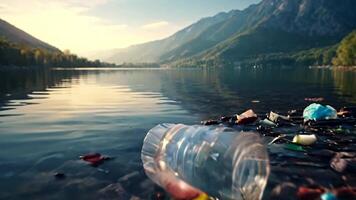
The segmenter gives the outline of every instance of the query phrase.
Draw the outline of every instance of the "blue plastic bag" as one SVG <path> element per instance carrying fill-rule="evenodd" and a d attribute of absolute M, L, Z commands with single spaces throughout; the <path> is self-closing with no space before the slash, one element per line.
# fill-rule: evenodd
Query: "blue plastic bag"
<path fill-rule="evenodd" d="M 303 114 L 304 121 L 313 120 L 318 121 L 316 120 L 331 119 L 336 119 L 337 117 L 337 111 L 332 107 L 328 105 L 324 106 L 320 104 L 313 103 L 304 109 Z"/>

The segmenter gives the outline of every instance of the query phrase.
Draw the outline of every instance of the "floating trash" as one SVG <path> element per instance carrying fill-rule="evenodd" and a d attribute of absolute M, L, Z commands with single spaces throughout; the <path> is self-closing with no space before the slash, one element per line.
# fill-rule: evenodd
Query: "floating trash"
<path fill-rule="evenodd" d="M 54 175 L 55 178 L 58 179 L 65 179 L 66 177 L 66 175 L 65 174 L 60 172 L 56 172 Z"/>
<path fill-rule="evenodd" d="M 331 119 L 335 119 L 337 118 L 337 114 L 336 110 L 332 107 L 328 105 L 326 106 L 324 106 L 320 104 L 313 103 L 304 109 L 303 113 L 303 117 L 305 121 L 311 120 L 315 120 L 314 121 L 326 119 L 326 120 Z"/>
<path fill-rule="evenodd" d="M 141 157 L 145 171 L 148 177 L 167 191 L 175 199 L 208 199 L 206 194 L 221 199 L 234 199 L 238 200 L 247 199 L 252 199 L 256 200 L 261 199 L 268 180 L 270 166 L 266 147 L 263 143 L 258 133 L 237 131 L 231 128 L 224 127 L 190 126 L 179 124 L 161 124 L 151 129 L 147 134 L 144 141 L 142 150 Z M 244 117 L 250 117 L 250 113 Z"/>
<path fill-rule="evenodd" d="M 279 140 L 283 138 L 285 138 L 286 135 L 279 135 L 279 136 L 275 138 L 270 142 L 267 144 L 271 145 L 278 141 Z"/>
<path fill-rule="evenodd" d="M 260 120 L 259 124 L 260 123 L 262 125 L 268 126 L 272 126 L 273 127 L 278 125 L 273 122 L 267 119 L 263 119 L 265 120 Z"/>
<path fill-rule="evenodd" d="M 321 200 L 338 200 L 338 199 L 335 194 L 331 193 L 332 192 L 328 192 L 326 193 L 325 193 L 320 196 Z"/>
<path fill-rule="evenodd" d="M 109 160 L 111 158 L 109 157 L 100 155 L 102 154 L 96 153 L 91 153 L 93 154 L 88 154 L 81 156 L 80 155 L 80 159 L 81 159 L 89 163 L 94 166 L 97 166 L 103 163 L 105 160 Z"/>
<path fill-rule="evenodd" d="M 273 122 L 278 122 L 279 119 L 288 120 L 289 120 L 289 117 L 278 114 L 271 111 L 269 114 L 268 118 Z"/>
<path fill-rule="evenodd" d="M 298 199 L 303 200 L 314 200 L 319 199 L 319 197 L 326 191 L 322 188 L 313 188 L 303 187 L 304 186 L 298 188 L 297 195 Z"/>
<path fill-rule="evenodd" d="M 343 152 L 338 152 L 331 161 L 330 163 L 330 167 L 336 171 L 341 173 L 345 172 L 356 173 L 356 154 Z"/>
<path fill-rule="evenodd" d="M 316 136 L 314 135 L 316 134 L 311 134 L 313 135 L 298 135 L 294 136 L 293 140 L 292 142 L 297 144 L 304 145 L 310 145 L 314 144 L 317 140 Z"/>
<path fill-rule="evenodd" d="M 286 143 L 285 148 L 289 150 L 296 151 L 305 152 L 306 151 L 302 146 L 294 144 L 287 144 Z"/>
<path fill-rule="evenodd" d="M 239 115 L 237 115 L 236 125 L 237 124 L 241 125 L 245 124 L 249 124 L 252 123 L 256 121 L 258 117 L 257 116 L 252 109 L 250 109 Z"/>
<path fill-rule="evenodd" d="M 264 143 L 267 147 L 270 159 L 269 163 L 273 172 L 270 177 L 269 186 L 273 192 L 262 198 L 274 197 L 270 199 L 298 199 L 311 200 L 332 199 L 336 197 L 339 200 L 356 199 L 356 189 L 353 187 L 356 183 L 356 145 L 356 128 L 355 107 L 344 107 L 337 112 L 333 107 L 314 103 L 302 110 L 291 110 L 285 113 L 269 112 L 267 118 L 263 118 L 256 123 L 257 115 L 254 111 L 249 110 L 239 115 L 227 116 L 206 121 L 210 125 L 220 124 L 217 128 L 224 128 L 229 127 L 239 132 L 244 131 L 257 131 L 259 135 L 263 136 Z M 205 158 L 212 162 L 218 162 L 225 157 L 221 152 L 211 152 L 197 161 L 203 162 L 202 158 Z M 216 170 L 212 170 L 209 176 L 220 177 L 222 173 L 216 173 Z M 279 187 L 282 183 L 293 183 L 294 187 Z M 213 141 L 213 137 L 204 138 L 208 141 Z M 300 187 L 306 184 L 311 184 L 311 187 Z M 198 187 L 200 189 L 210 195 L 204 188 Z M 342 187 L 334 189 L 337 186 Z"/>
<path fill-rule="evenodd" d="M 345 107 L 341 108 L 339 112 L 337 114 L 338 116 L 347 117 L 356 117 L 356 106 L 354 107 Z"/>
<path fill-rule="evenodd" d="M 208 125 L 206 126 L 213 125 L 218 125 L 220 122 L 217 120 L 209 120 L 205 121 L 202 121 L 201 124 L 204 125 Z"/>
<path fill-rule="evenodd" d="M 314 97 L 310 98 L 306 98 L 304 99 L 305 101 L 314 102 L 321 102 L 325 100 L 323 97 Z"/>

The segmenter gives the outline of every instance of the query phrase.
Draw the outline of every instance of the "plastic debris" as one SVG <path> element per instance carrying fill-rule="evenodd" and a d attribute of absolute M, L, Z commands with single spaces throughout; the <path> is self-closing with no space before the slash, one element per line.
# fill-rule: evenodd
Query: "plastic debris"
<path fill-rule="evenodd" d="M 62 179 L 66 178 L 66 175 L 63 173 L 58 172 L 54 174 L 54 177 L 57 179 Z"/>
<path fill-rule="evenodd" d="M 97 153 L 92 153 L 94 154 L 89 154 L 82 156 L 80 156 L 80 160 L 81 159 L 89 163 L 94 166 L 97 166 L 101 164 L 106 160 L 109 160 L 110 158 L 111 157 L 102 156 L 101 154 Z"/>
<path fill-rule="evenodd" d="M 279 140 L 285 137 L 287 135 L 280 135 L 278 136 L 272 140 L 272 141 L 268 143 L 268 145 L 272 145 L 273 144 Z"/>
<path fill-rule="evenodd" d="M 328 105 L 326 106 L 324 106 L 320 104 L 313 103 L 304 109 L 303 114 L 304 121 L 313 120 L 315 121 L 320 120 L 327 119 L 325 120 L 331 119 L 335 119 L 337 118 L 337 114 L 336 110 L 332 107 Z"/>
<path fill-rule="evenodd" d="M 303 99 L 306 101 L 313 102 L 320 102 L 324 101 L 324 98 L 322 97 L 313 97 L 311 98 L 307 98 Z"/>
<path fill-rule="evenodd" d="M 271 111 L 268 116 L 268 119 L 273 122 L 276 123 L 282 121 L 280 120 L 289 121 L 289 117 L 281 115 L 278 114 Z"/>
<path fill-rule="evenodd" d="M 247 124 L 252 123 L 256 121 L 258 117 L 257 116 L 252 109 L 250 109 L 239 115 L 237 115 L 237 118 L 236 123 L 240 125 L 243 124 Z"/>
<path fill-rule="evenodd" d="M 209 197 L 206 193 L 203 193 L 201 194 L 197 197 L 192 200 L 208 200 L 213 199 Z"/>
<path fill-rule="evenodd" d="M 208 120 L 206 121 L 202 121 L 201 124 L 204 125 L 208 125 L 206 126 L 211 125 L 218 125 L 220 122 L 216 120 Z"/>
<path fill-rule="evenodd" d="M 111 173 L 110 172 L 110 171 L 105 169 L 99 168 L 97 168 L 97 171 L 107 174 Z"/>
<path fill-rule="evenodd" d="M 338 116 L 347 117 L 356 117 L 356 107 L 345 107 L 341 108 L 339 112 L 337 114 Z"/>
<path fill-rule="evenodd" d="M 336 195 L 330 192 L 328 192 L 323 194 L 319 197 L 323 200 L 337 200 L 337 197 L 335 196 Z"/>
<path fill-rule="evenodd" d="M 193 199 L 198 198 L 201 194 L 202 196 L 203 192 L 195 188 L 180 180 L 178 181 L 172 181 L 168 182 L 165 186 L 165 188 L 170 195 L 175 199 Z"/>
<path fill-rule="evenodd" d="M 209 156 L 215 161 L 217 161 L 219 156 L 219 153 L 214 153 Z"/>
<path fill-rule="evenodd" d="M 228 122 L 233 118 L 231 116 L 222 116 L 220 119 L 220 121 L 224 122 Z"/>
<path fill-rule="evenodd" d="M 297 188 L 295 187 L 297 187 L 294 183 L 290 182 L 283 182 L 275 186 L 271 192 L 270 198 L 268 199 L 281 199 L 278 197 L 285 196 L 290 196 L 290 194 L 294 193 Z"/>
<path fill-rule="evenodd" d="M 314 200 L 319 198 L 325 191 L 323 188 L 313 188 L 303 187 L 299 187 L 298 191 L 297 192 L 298 199 L 303 200 Z"/>
<path fill-rule="evenodd" d="M 224 127 L 190 126 L 179 124 L 161 124 L 151 129 L 145 137 L 142 149 L 141 156 L 146 174 L 152 181 L 159 185 L 172 195 L 173 199 L 206 199 L 204 193 L 210 194 L 219 199 L 261 199 L 269 176 L 269 166 L 268 153 L 258 133 L 250 132 L 237 131 L 231 128 Z M 219 178 L 222 177 L 234 177 L 238 173 L 239 179 Z M 215 185 L 223 187 L 210 187 Z M 253 188 L 253 190 L 247 190 L 247 188 Z M 242 188 L 233 187 L 238 185 Z M 179 158 L 185 158 L 183 161 Z"/>
<path fill-rule="evenodd" d="M 303 200 L 334 200 L 343 199 L 341 200 L 355 199 L 356 195 L 356 188 L 350 187 L 343 187 L 335 189 L 329 189 L 318 186 L 314 187 L 305 187 L 303 186 L 298 188 L 297 195 L 298 199 Z"/>
<path fill-rule="evenodd" d="M 305 152 L 306 151 L 302 146 L 294 144 L 287 144 L 286 143 L 285 148 L 289 150 L 296 151 Z"/>
<path fill-rule="evenodd" d="M 350 153 L 340 152 L 342 153 L 337 153 L 331 161 L 330 163 L 330 167 L 336 171 L 342 173 L 347 171 L 352 173 L 356 173 L 356 155 Z"/>
<path fill-rule="evenodd" d="M 314 144 L 317 140 L 316 136 L 314 135 L 316 134 L 311 134 L 313 135 L 298 135 L 294 136 L 293 140 L 292 142 L 297 144 L 304 145 L 310 145 Z"/>
<path fill-rule="evenodd" d="M 263 119 L 265 120 L 261 120 L 259 123 L 262 125 L 271 126 L 277 126 L 275 123 L 267 119 Z"/>
<path fill-rule="evenodd" d="M 293 116 L 297 114 L 297 110 L 289 110 L 288 113 L 288 115 Z"/>
<path fill-rule="evenodd" d="M 156 192 L 153 194 L 152 195 L 150 199 L 155 200 L 165 200 L 166 198 L 166 194 L 163 192 Z"/>
<path fill-rule="evenodd" d="M 234 126 L 240 116 L 236 115 L 223 117 L 215 119 L 222 126 L 229 127 L 238 131 L 256 131 L 263 137 L 269 151 L 270 161 L 270 166 L 274 173 L 270 178 L 271 188 L 275 188 L 273 199 L 288 199 L 321 200 L 323 194 L 326 199 L 335 197 L 340 200 L 344 200 L 349 199 L 356 200 L 356 188 L 352 188 L 356 180 L 354 174 L 356 174 L 356 120 L 355 115 L 356 111 L 356 107 L 343 107 L 336 113 L 335 109 L 330 106 L 322 105 L 314 103 L 307 107 L 304 111 L 300 109 L 292 110 L 285 112 L 269 112 L 265 118 L 259 119 L 252 125 L 242 126 Z M 215 152 L 211 152 L 205 156 L 211 161 L 215 162 L 220 160 L 223 157 Z M 293 183 L 296 187 L 275 187 L 287 181 Z M 297 193 L 299 184 L 309 184 L 311 185 L 300 189 L 298 197 L 294 197 L 290 196 Z M 315 117 L 306 119 L 305 114 L 309 114 Z M 325 114 L 325 110 L 330 111 L 331 114 Z M 345 186 L 342 188 L 335 188 L 335 186 Z"/>

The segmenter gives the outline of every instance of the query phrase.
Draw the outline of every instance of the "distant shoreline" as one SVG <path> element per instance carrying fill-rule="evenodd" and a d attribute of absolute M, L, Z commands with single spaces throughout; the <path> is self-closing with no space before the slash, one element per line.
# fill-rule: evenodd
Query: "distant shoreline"
<path fill-rule="evenodd" d="M 319 65 L 321 66 L 315 65 L 317 66 L 309 66 L 309 68 L 316 69 L 330 69 L 337 70 L 352 71 L 356 71 L 356 66 L 340 66 L 324 65 Z"/>
<path fill-rule="evenodd" d="M 183 66 L 168 66 L 156 64 L 155 66 L 142 64 L 144 65 L 137 64 L 133 64 L 129 65 L 125 65 L 107 66 L 108 67 L 102 66 L 96 66 L 98 67 L 93 66 L 71 67 L 72 66 L 64 67 L 55 67 L 33 66 L 17 66 L 13 65 L 9 66 L 0 66 L 0 70 L 24 70 L 39 69 L 60 70 L 86 69 L 94 70 L 97 69 L 167 69 L 182 68 L 186 68 Z M 352 71 L 356 71 L 356 66 L 342 66 L 322 65 L 312 65 L 308 67 L 311 69 L 331 69 L 335 70 Z M 204 68 L 206 67 L 198 66 L 192 66 L 188 68 Z M 255 66 L 249 66 L 245 65 L 244 68 L 252 68 Z M 215 68 L 219 68 L 222 66 L 213 66 L 213 65 L 211 67 Z M 275 67 L 281 67 L 286 65 L 276 65 Z M 261 67 L 267 67 L 262 64 L 257 66 Z M 267 66 L 269 67 L 273 67 L 274 66 Z M 293 66 L 296 67 L 298 66 Z M 304 66 L 307 67 L 309 66 Z"/>

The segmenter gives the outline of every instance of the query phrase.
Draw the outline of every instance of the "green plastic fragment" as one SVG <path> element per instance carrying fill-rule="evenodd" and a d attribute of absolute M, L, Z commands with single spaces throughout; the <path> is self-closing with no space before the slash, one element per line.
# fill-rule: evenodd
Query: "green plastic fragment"
<path fill-rule="evenodd" d="M 336 133 L 344 133 L 345 131 L 341 128 L 343 127 L 339 127 L 333 131 Z"/>
<path fill-rule="evenodd" d="M 302 146 L 294 144 L 286 144 L 285 147 L 286 149 L 294 151 L 305 152 L 306 151 Z"/>

